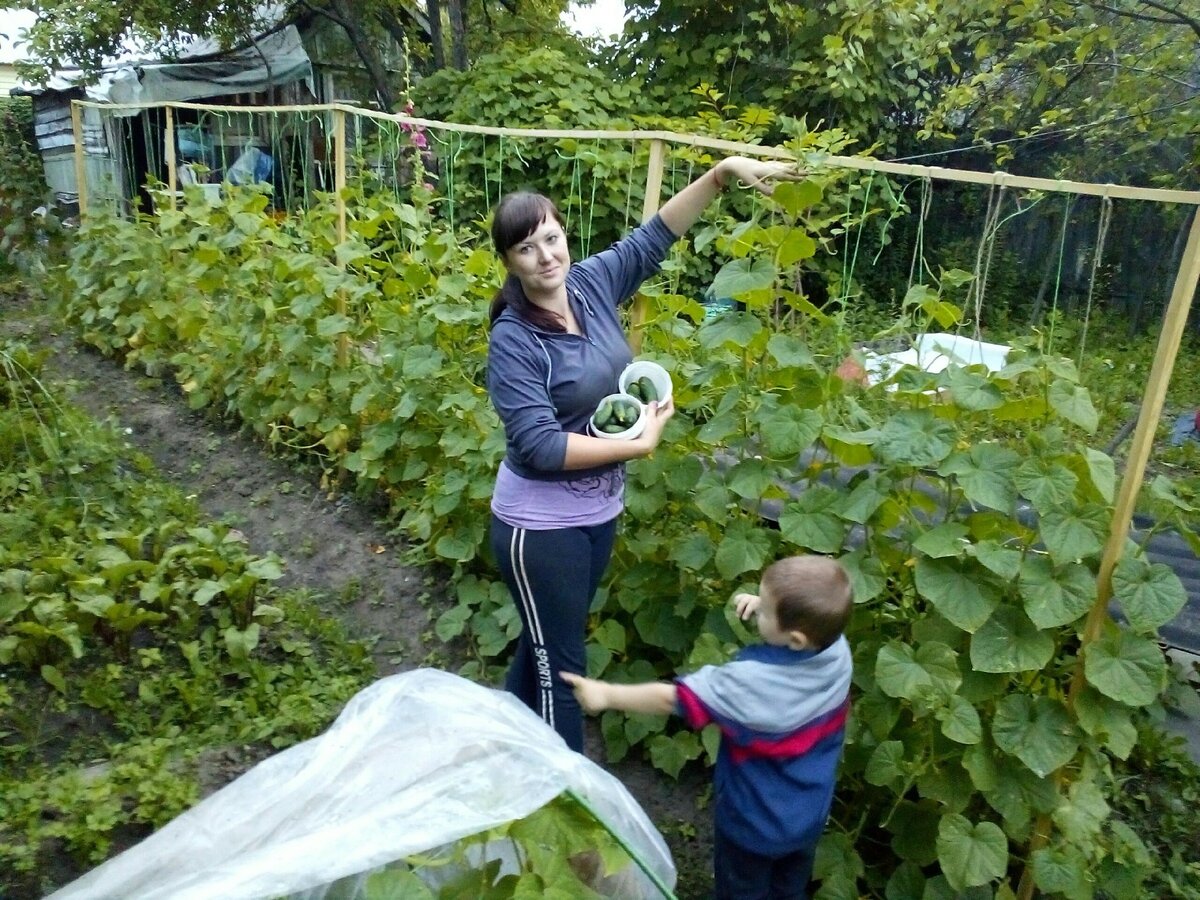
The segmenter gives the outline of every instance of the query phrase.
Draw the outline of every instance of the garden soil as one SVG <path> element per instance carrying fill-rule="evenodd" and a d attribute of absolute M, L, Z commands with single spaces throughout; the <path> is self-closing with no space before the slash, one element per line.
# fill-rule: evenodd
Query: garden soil
<path fill-rule="evenodd" d="M 152 459 L 163 477 L 194 498 L 208 519 L 225 522 L 242 533 L 254 554 L 276 553 L 285 563 L 282 587 L 308 589 L 326 611 L 344 622 L 350 635 L 368 641 L 381 676 L 426 665 L 455 671 L 465 661 L 453 645 L 444 644 L 433 634 L 433 621 L 448 605 L 446 573 L 402 563 L 404 547 L 378 509 L 347 495 L 323 489 L 316 472 L 307 472 L 295 461 L 270 455 L 262 442 L 190 409 L 175 383 L 149 378 L 81 346 L 23 300 L 1 297 L 0 333 L 50 351 L 43 376 L 66 386 L 69 399 L 100 421 L 110 420 L 124 435 L 130 447 Z M 706 772 L 686 771 L 676 782 L 642 762 L 629 760 L 607 765 L 597 723 L 589 720 L 585 752 L 619 777 L 663 833 L 679 869 L 678 897 L 687 900 L 711 895 L 711 813 Z M 204 793 L 211 793 L 268 755 L 264 748 L 232 747 L 207 755 L 200 771 Z"/>

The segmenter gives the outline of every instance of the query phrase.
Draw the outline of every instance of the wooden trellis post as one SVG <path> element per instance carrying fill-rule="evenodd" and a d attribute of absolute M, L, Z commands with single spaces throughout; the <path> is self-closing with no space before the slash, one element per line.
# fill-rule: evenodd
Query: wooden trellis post
<path fill-rule="evenodd" d="M 87 207 L 86 170 L 85 162 L 82 117 L 82 110 L 79 101 L 72 100 L 71 105 L 71 115 L 74 144 L 74 160 L 80 221 L 84 217 Z"/>
<path fill-rule="evenodd" d="M 335 166 L 335 201 L 337 213 L 337 244 L 343 244 L 347 238 L 346 207 L 344 192 L 346 185 L 346 126 L 345 111 L 341 109 L 333 110 Z M 344 332 L 338 335 L 337 359 L 339 366 L 344 367 L 348 364 L 349 352 L 349 336 Z M 337 313 L 345 317 L 347 313 L 347 303 L 344 291 L 339 290 L 336 295 L 335 301 Z"/>
<path fill-rule="evenodd" d="M 665 156 L 665 141 L 653 138 L 650 142 L 650 148 L 645 195 L 642 213 L 642 223 L 648 221 L 658 210 L 660 205 Z M 638 293 L 634 300 L 632 309 L 630 345 L 635 355 L 640 352 L 643 338 L 642 329 L 648 316 L 649 300 L 644 294 Z"/>
<path fill-rule="evenodd" d="M 175 210 L 177 205 L 177 171 L 175 125 L 172 106 L 166 106 L 165 111 L 165 157 L 168 173 L 168 189 L 171 210 Z"/>

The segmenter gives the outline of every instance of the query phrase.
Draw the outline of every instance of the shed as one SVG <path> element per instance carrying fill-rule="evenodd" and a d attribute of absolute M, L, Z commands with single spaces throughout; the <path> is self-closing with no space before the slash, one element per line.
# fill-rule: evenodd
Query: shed
<path fill-rule="evenodd" d="M 360 72 L 345 59 L 346 44 L 324 18 L 310 17 L 276 25 L 242 47 L 222 51 L 212 40 L 197 41 L 173 59 L 129 59 L 113 64 L 91 83 L 80 84 L 80 71 L 61 71 L 44 87 L 19 86 L 12 92 L 33 97 L 36 140 L 49 188 L 60 201 L 69 205 L 78 198 L 70 101 L 84 99 L 116 106 L 167 101 L 206 103 L 221 106 L 288 106 L 331 102 L 356 96 Z M 142 209 L 150 209 L 150 198 L 143 187 L 149 177 L 166 182 L 165 112 L 161 109 L 83 109 L 84 174 L 89 204 L 127 211 L 139 196 Z M 291 164 L 287 145 L 313 147 L 324 143 L 319 134 L 268 135 L 260 133 L 263 116 L 226 114 L 214 125 L 198 113 L 181 109 L 176 115 L 177 156 L 203 163 L 215 182 L 227 177 L 229 167 L 247 151 L 260 150 L 272 161 L 260 178 L 281 187 Z M 307 153 L 296 155 L 309 168 L 302 176 L 328 189 L 325 161 Z M 399 48 L 385 48 L 384 62 L 390 72 L 400 70 Z M 318 120 L 305 128 L 320 133 L 329 125 Z M 200 157 L 188 157 L 192 137 Z"/>

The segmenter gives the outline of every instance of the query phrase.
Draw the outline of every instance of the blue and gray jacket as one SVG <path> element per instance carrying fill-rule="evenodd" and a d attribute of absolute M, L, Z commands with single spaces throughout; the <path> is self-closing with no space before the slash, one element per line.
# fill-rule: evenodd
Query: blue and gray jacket
<path fill-rule="evenodd" d="M 587 422 L 602 398 L 618 389 L 618 376 L 633 357 L 619 319 L 618 308 L 649 277 L 658 271 L 672 244 L 678 239 L 657 215 L 606 250 L 571 265 L 566 278 L 567 296 L 584 335 L 542 331 L 506 308 L 491 326 L 486 379 L 489 395 L 503 423 L 507 442 L 506 465 L 521 477 L 537 480 L 576 480 L 615 469 L 616 463 L 585 470 L 563 470 L 568 433 L 585 433 Z"/>

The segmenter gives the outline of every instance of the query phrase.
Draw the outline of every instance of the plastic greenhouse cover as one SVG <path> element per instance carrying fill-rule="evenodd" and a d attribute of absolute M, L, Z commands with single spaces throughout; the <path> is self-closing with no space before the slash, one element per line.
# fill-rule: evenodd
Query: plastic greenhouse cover
<path fill-rule="evenodd" d="M 140 843 L 51 895 L 50 900 L 103 898 L 196 900 L 291 897 L 313 900 L 361 898 L 364 876 L 406 856 L 425 852 L 529 815 L 567 789 L 578 795 L 654 876 L 632 864 L 619 874 L 611 895 L 630 898 L 663 896 L 661 884 L 673 889 L 676 873 L 666 842 L 617 778 L 568 748 L 557 734 L 513 696 L 437 670 L 421 669 L 384 678 L 354 696 L 326 733 L 268 758 Z"/>

